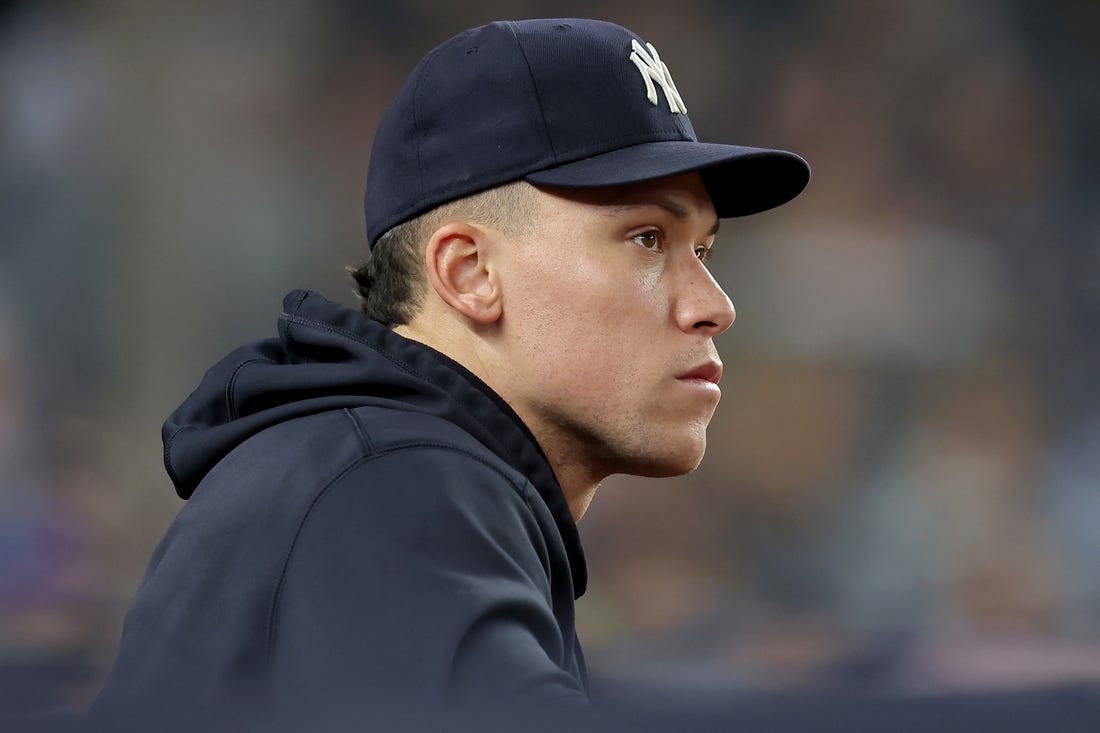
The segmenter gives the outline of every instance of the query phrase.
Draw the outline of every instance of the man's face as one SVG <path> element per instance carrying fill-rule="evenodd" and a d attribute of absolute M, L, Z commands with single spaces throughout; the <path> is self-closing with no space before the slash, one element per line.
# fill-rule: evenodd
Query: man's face
<path fill-rule="evenodd" d="M 712 338 L 732 325 L 736 312 L 702 261 L 713 242 L 718 223 L 714 208 L 697 173 L 638 184 L 593 190 L 539 190 L 539 208 L 531 228 L 505 247 L 498 265 L 504 296 L 500 340 L 504 368 L 497 385 L 547 450 L 598 474 L 625 473 L 653 476 L 679 475 L 697 467 L 706 446 L 706 428 L 718 403 L 720 367 Z"/>

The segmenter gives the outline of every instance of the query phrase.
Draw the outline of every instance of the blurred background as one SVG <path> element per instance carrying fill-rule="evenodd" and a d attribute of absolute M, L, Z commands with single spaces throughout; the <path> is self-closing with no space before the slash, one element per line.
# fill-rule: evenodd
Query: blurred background
<path fill-rule="evenodd" d="M 1027 690 L 1100 682 L 1100 96 L 1100 2 L 858 0 L 742 2 L 434 2 L 42 0 L 0 3 L 0 708 L 83 707 L 97 691 L 117 649 L 122 619 L 155 544 L 181 505 L 161 465 L 160 424 L 216 359 L 241 342 L 273 335 L 283 293 L 304 286 L 350 305 L 355 302 L 342 268 L 365 254 L 361 199 L 373 128 L 405 76 L 428 49 L 464 28 L 501 18 L 578 15 L 622 22 L 653 42 L 669 65 L 702 139 L 792 149 L 812 162 L 814 177 L 806 193 L 785 208 L 724 225 L 712 267 L 738 307 L 738 323 L 719 342 L 727 373 L 703 468 L 682 480 L 608 479 L 581 525 L 592 581 L 577 613 L 592 672 L 609 683 L 685 691 L 932 694 Z"/>

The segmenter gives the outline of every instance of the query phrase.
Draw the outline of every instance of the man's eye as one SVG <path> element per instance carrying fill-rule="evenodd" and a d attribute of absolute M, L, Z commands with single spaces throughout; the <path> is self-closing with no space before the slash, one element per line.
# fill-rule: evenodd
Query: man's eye
<path fill-rule="evenodd" d="M 636 235 L 632 237 L 633 241 L 648 251 L 657 252 L 661 251 L 661 245 L 660 234 L 655 230 L 651 230 Z"/>
<path fill-rule="evenodd" d="M 703 245 L 698 245 L 695 249 L 695 254 L 697 258 L 701 261 L 705 262 L 710 259 L 711 255 L 711 248 Z"/>

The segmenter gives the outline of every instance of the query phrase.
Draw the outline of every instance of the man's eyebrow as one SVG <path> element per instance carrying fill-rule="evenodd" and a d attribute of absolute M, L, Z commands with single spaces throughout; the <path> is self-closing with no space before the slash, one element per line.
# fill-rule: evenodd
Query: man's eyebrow
<path fill-rule="evenodd" d="M 617 211 L 624 211 L 653 206 L 663 209 L 681 221 L 689 220 L 690 214 L 689 209 L 674 197 L 658 195 L 635 203 L 614 204 L 611 208 Z M 708 232 L 708 236 L 717 235 L 721 222 L 716 218 L 714 224 Z"/>

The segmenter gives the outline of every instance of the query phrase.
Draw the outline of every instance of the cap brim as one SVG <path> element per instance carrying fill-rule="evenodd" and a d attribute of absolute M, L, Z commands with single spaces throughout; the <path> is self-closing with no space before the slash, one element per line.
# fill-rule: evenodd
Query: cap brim
<path fill-rule="evenodd" d="M 524 179 L 534 184 L 570 188 L 592 188 L 641 182 L 695 171 L 699 172 L 720 218 L 744 216 L 774 208 L 795 198 L 807 185 L 810 175 L 809 165 L 800 156 L 787 151 L 687 141 L 659 141 L 631 146 L 528 174 Z"/>

